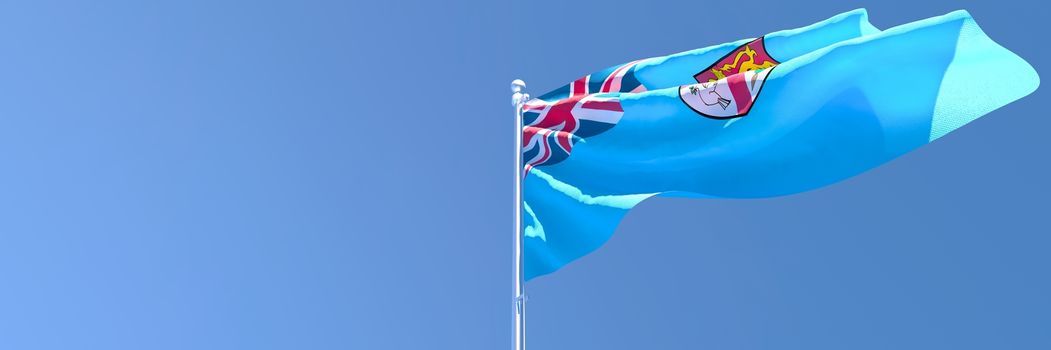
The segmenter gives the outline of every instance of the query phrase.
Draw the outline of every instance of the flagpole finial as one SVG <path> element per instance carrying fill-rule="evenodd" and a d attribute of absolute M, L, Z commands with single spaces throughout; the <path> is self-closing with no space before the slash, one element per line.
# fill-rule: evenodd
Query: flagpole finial
<path fill-rule="evenodd" d="M 529 94 L 522 92 L 526 86 L 525 82 L 520 79 L 514 79 L 511 84 L 511 91 L 514 93 L 512 98 L 512 102 L 515 107 L 519 107 L 529 99 Z"/>

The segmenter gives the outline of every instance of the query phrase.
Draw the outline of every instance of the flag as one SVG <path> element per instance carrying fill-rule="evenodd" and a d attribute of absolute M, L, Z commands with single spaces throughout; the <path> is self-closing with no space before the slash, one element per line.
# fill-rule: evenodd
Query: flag
<path fill-rule="evenodd" d="M 526 279 L 548 274 L 600 247 L 607 241 L 626 212 L 638 203 L 653 196 L 684 196 L 700 198 L 758 198 L 792 194 L 824 186 L 873 168 L 932 141 L 992 111 L 1033 92 L 1040 83 L 1035 70 L 1021 58 L 992 41 L 965 10 L 880 31 L 870 25 L 864 10 L 855 10 L 806 27 L 672 55 L 641 60 L 593 73 L 523 105 L 523 209 L 524 267 Z"/>

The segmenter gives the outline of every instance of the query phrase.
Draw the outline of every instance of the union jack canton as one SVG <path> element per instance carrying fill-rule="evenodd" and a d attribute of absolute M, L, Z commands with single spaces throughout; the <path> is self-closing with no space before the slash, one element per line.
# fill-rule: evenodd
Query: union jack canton
<path fill-rule="evenodd" d="M 575 143 L 589 137 L 597 135 L 608 130 L 617 124 L 623 113 L 619 98 L 599 95 L 603 93 L 618 92 L 641 92 L 647 90 L 635 77 L 635 68 L 642 59 L 585 76 L 561 88 L 529 101 L 523 105 L 523 155 L 524 167 L 526 174 L 533 166 L 550 165 L 560 162 L 568 157 Z"/>

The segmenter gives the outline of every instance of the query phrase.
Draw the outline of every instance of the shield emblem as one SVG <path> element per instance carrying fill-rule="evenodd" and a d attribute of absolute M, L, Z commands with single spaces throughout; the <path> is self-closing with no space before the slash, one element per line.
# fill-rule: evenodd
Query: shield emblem
<path fill-rule="evenodd" d="M 725 119 L 745 116 L 753 106 L 768 75 L 779 62 L 775 60 L 766 52 L 762 37 L 736 48 L 707 68 L 694 75 L 697 84 L 680 86 L 680 97 L 692 110 L 706 117 L 717 119 Z"/>

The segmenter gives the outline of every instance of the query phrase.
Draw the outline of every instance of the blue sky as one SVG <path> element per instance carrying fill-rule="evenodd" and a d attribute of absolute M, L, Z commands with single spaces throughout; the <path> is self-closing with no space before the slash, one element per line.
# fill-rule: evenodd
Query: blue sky
<path fill-rule="evenodd" d="M 1044 72 L 1050 51 L 1042 44 L 1045 5 L 1021 1 L 954 3 L 939 1 L 867 4 L 820 1 L 733 4 L 691 1 L 642 2 L 594 1 L 475 2 L 199 1 L 144 2 L 129 1 L 0 3 L 0 349 L 491 349 L 510 346 L 510 298 L 512 118 L 508 82 L 522 77 L 535 95 L 602 67 L 805 25 L 853 8 L 868 7 L 873 25 L 884 28 L 965 7 L 991 37 Z M 655 199 L 632 210 L 607 246 L 557 273 L 530 282 L 529 346 L 539 349 L 888 349 L 1042 349 L 1051 347 L 1051 287 L 1047 206 L 1050 187 L 1045 88 L 929 145 L 866 174 L 820 190 L 776 199 L 728 201 Z"/>

